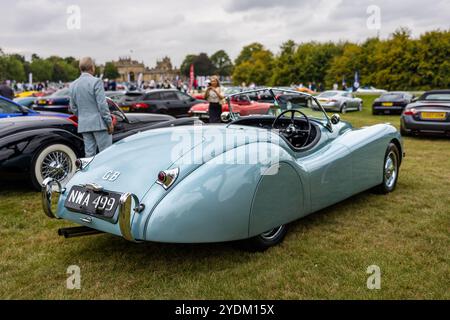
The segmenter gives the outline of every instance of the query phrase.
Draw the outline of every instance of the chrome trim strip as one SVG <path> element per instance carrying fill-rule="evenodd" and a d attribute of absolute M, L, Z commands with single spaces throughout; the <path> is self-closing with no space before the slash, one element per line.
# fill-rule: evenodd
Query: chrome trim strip
<path fill-rule="evenodd" d="M 120 205 L 119 206 L 119 225 L 122 237 L 129 241 L 136 241 L 132 235 L 132 231 L 131 220 L 133 212 L 139 213 L 146 209 L 144 205 L 140 203 L 138 198 L 135 194 L 126 192 L 122 195 L 119 201 Z M 132 208 L 132 200 L 136 205 L 136 207 Z"/>
<path fill-rule="evenodd" d="M 97 192 L 101 192 L 105 189 L 103 187 L 97 184 L 93 183 L 90 183 L 83 185 L 86 189 L 91 190 Z"/>
<path fill-rule="evenodd" d="M 92 223 L 92 218 L 90 217 L 82 217 L 84 218 L 80 218 L 80 222 L 81 221 L 85 223 Z"/>
<path fill-rule="evenodd" d="M 43 182 L 42 184 L 41 195 L 42 206 L 43 210 L 47 217 L 54 219 L 59 219 L 56 214 L 52 211 L 52 199 L 53 193 L 56 193 L 61 194 L 63 191 L 62 187 L 59 181 L 56 180 L 52 178 L 46 178 Z M 58 190 L 56 191 L 52 190 L 54 185 L 58 186 Z"/>

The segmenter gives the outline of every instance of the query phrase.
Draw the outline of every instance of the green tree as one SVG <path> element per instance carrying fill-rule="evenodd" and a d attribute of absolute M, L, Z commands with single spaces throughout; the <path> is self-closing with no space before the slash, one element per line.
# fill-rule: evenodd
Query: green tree
<path fill-rule="evenodd" d="M 180 67 L 180 71 L 183 75 L 188 77 L 190 74 L 190 68 L 194 61 L 197 56 L 198 55 L 190 54 L 186 56 L 182 63 Z"/>
<path fill-rule="evenodd" d="M 256 42 L 251 44 L 244 47 L 238 56 L 235 60 L 235 65 L 239 65 L 243 63 L 244 62 L 250 61 L 254 52 L 258 52 L 264 50 L 264 46 L 261 44 Z"/>
<path fill-rule="evenodd" d="M 193 62 L 195 70 L 195 75 L 206 76 L 213 75 L 215 72 L 215 68 L 211 60 L 206 53 L 200 53 L 199 55 L 194 58 Z"/>
<path fill-rule="evenodd" d="M 416 59 L 417 41 L 410 39 L 410 31 L 404 28 L 401 28 L 393 33 L 391 37 L 384 41 L 380 41 L 373 52 L 372 62 L 377 66 L 372 75 L 372 84 L 379 87 L 382 87 L 388 90 L 406 90 L 410 88 L 417 88 L 421 81 L 417 76 L 418 60 Z"/>
<path fill-rule="evenodd" d="M 341 43 L 335 44 L 331 42 L 324 43 L 308 42 L 299 45 L 294 56 L 294 64 L 292 67 L 292 72 L 294 72 L 297 78 L 297 82 L 301 82 L 305 83 L 310 81 L 314 81 L 317 83 L 321 82 L 323 83 L 326 77 L 327 72 L 334 57 L 341 55 L 343 46 Z"/>
<path fill-rule="evenodd" d="M 446 31 L 433 31 L 423 34 L 418 41 L 416 58 L 418 62 L 417 73 L 421 80 L 420 85 L 423 89 L 440 88 L 450 88 L 450 63 L 449 59 L 450 55 L 450 30 Z"/>
<path fill-rule="evenodd" d="M 120 77 L 120 75 L 117 68 L 113 62 L 107 62 L 105 65 L 103 72 L 104 78 L 111 79 L 116 79 Z"/>
<path fill-rule="evenodd" d="M 240 55 L 241 59 L 236 60 L 241 62 L 235 65 L 233 73 L 233 83 L 238 84 L 244 82 L 248 84 L 253 82 L 260 85 L 267 85 L 271 81 L 274 58 L 273 53 L 262 46 L 252 44 L 244 48 Z M 251 46 L 251 56 L 247 55 Z"/>
<path fill-rule="evenodd" d="M 71 64 L 62 59 L 54 62 L 53 65 L 52 77 L 51 80 L 56 82 L 60 81 L 64 82 L 67 82 L 75 80 L 78 75 L 78 70 Z"/>
<path fill-rule="evenodd" d="M 354 78 L 355 71 L 361 72 L 365 63 L 363 53 L 363 48 L 357 44 L 349 43 L 345 43 L 342 55 L 336 56 L 333 58 L 326 72 L 325 81 L 327 87 L 331 87 L 335 83 L 340 84 L 344 78 L 347 82 Z"/>
<path fill-rule="evenodd" d="M 0 55 L 0 80 L 8 80 L 25 81 L 26 79 L 25 71 L 21 56 L 17 55 Z"/>
<path fill-rule="evenodd" d="M 39 59 L 33 59 L 30 65 L 30 71 L 32 72 L 34 81 L 45 81 L 50 80 L 52 79 L 53 67 L 52 63 L 50 61 L 38 58 Z"/>
<path fill-rule="evenodd" d="M 297 45 L 293 40 L 289 40 L 281 45 L 281 50 L 279 55 L 275 58 L 273 72 L 271 81 L 271 85 L 276 86 L 288 86 L 297 81 L 297 76 L 295 72 L 293 72 L 294 60 L 294 56 Z"/>
<path fill-rule="evenodd" d="M 215 73 L 221 76 L 230 76 L 232 72 L 233 66 L 233 64 L 228 54 L 223 50 L 218 51 L 212 55 L 210 59 L 215 69 Z"/>

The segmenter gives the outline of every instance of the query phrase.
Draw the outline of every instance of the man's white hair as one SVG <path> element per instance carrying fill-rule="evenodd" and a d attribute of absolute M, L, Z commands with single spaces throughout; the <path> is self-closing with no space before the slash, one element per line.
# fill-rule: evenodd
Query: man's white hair
<path fill-rule="evenodd" d="M 94 61 L 91 57 L 83 57 L 82 59 L 81 57 L 79 64 L 79 68 L 81 72 L 85 72 L 93 70 L 94 66 L 95 66 Z"/>

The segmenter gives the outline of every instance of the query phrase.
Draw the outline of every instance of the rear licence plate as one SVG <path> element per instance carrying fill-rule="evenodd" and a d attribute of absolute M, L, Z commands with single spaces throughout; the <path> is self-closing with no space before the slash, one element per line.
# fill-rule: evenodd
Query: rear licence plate
<path fill-rule="evenodd" d="M 391 102 L 386 102 L 381 104 L 383 105 L 381 106 L 389 107 L 393 106 L 393 103 Z"/>
<path fill-rule="evenodd" d="M 37 104 L 39 104 L 43 105 L 47 103 L 47 101 L 45 100 L 38 100 Z"/>
<path fill-rule="evenodd" d="M 127 112 L 128 112 L 130 108 L 128 107 L 121 107 L 122 111 Z"/>
<path fill-rule="evenodd" d="M 421 117 L 422 119 L 433 120 L 445 120 L 446 118 L 446 113 L 444 112 L 423 112 L 421 113 Z"/>
<path fill-rule="evenodd" d="M 113 217 L 118 206 L 121 195 L 122 194 L 108 191 L 103 191 L 99 192 L 88 189 L 82 186 L 73 186 L 67 196 L 64 205 L 67 209 L 77 212 L 85 214 L 98 216 L 106 218 L 111 218 Z"/>

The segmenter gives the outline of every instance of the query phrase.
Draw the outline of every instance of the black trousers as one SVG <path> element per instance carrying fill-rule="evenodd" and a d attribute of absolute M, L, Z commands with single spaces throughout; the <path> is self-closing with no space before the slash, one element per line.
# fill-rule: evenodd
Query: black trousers
<path fill-rule="evenodd" d="M 222 105 L 219 103 L 210 103 L 209 106 L 209 123 L 221 123 L 221 121 Z"/>

